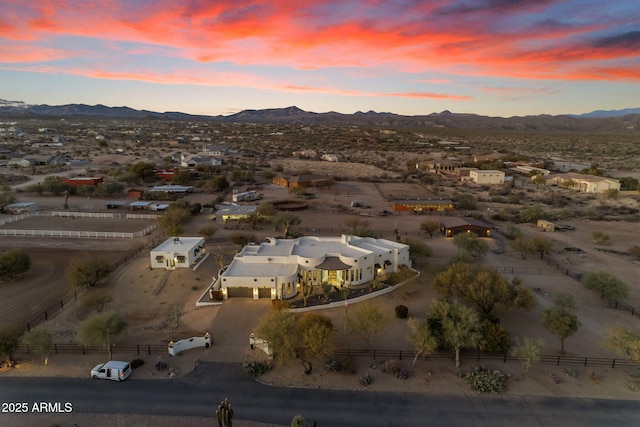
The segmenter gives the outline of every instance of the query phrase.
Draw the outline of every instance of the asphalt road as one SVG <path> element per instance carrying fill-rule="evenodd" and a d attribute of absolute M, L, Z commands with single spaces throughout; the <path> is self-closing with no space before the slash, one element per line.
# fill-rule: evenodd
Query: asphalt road
<path fill-rule="evenodd" d="M 293 389 L 264 386 L 243 375 L 238 363 L 201 363 L 196 370 L 182 378 L 173 380 L 144 380 L 132 378 L 122 383 L 103 380 L 56 378 L 27 378 L 7 377 L 0 379 L 0 402 L 4 411 L 9 402 L 26 402 L 30 409 L 35 402 L 59 402 L 62 409 L 67 402 L 72 403 L 73 412 L 172 415 L 213 417 L 216 405 L 227 396 L 235 408 L 235 418 L 284 425 L 289 425 L 294 415 L 301 414 L 310 423 L 316 422 L 319 427 L 364 426 L 519 426 L 622 426 L 640 425 L 640 403 L 634 401 L 509 396 L 503 395 L 498 396 L 471 394 L 465 396 L 442 394 Z"/>

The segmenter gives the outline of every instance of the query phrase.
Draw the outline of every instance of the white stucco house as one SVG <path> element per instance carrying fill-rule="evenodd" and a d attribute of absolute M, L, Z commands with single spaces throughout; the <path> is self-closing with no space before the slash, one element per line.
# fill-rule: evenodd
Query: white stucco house
<path fill-rule="evenodd" d="M 204 238 L 200 237 L 171 237 L 162 243 L 150 252 L 151 268 L 163 268 L 168 270 L 172 270 L 178 268 L 190 268 L 204 253 Z"/>
<path fill-rule="evenodd" d="M 562 186 L 588 193 L 605 193 L 610 190 L 620 190 L 621 184 L 618 179 L 570 172 L 569 173 L 561 174 L 553 177 L 553 181 L 555 185 Z"/>
<path fill-rule="evenodd" d="M 282 239 L 270 238 L 268 242 L 245 246 L 215 280 L 212 286 L 214 290 L 221 290 L 224 298 L 239 296 L 258 298 L 286 299 L 296 296 L 300 282 L 310 282 L 314 285 L 320 285 L 324 280 L 337 287 L 354 287 L 368 283 L 378 276 L 397 271 L 401 265 L 411 266 L 409 255 L 409 246 L 389 240 L 346 235 L 339 237 L 317 237 L 307 236 L 294 239 Z"/>
<path fill-rule="evenodd" d="M 501 171 L 495 170 L 490 170 L 470 169 L 469 172 L 468 180 L 473 182 L 477 184 L 486 184 L 490 185 L 499 184 L 503 184 L 505 177 L 505 173 Z"/>

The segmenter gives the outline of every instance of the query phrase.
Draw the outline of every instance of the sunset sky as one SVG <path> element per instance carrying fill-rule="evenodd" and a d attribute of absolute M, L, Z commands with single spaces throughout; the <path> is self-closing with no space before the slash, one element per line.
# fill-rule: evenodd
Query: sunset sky
<path fill-rule="evenodd" d="M 579 113 L 595 110 L 640 107 L 640 5 L 637 0 L 596 1 L 588 0 L 281 0 L 113 0 L 91 1 L 69 0 L 0 0 L 0 98 L 38 104 L 87 103 L 162 111 L 180 111 L 196 114 L 231 114 L 244 109 L 276 108 L 295 105 L 307 111 L 348 113 L 371 110 L 413 115 L 444 111 L 498 116 Z"/>

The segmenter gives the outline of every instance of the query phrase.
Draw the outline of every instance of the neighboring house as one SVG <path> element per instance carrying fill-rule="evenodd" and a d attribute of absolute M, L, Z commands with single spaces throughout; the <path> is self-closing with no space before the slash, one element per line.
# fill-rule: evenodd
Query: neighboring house
<path fill-rule="evenodd" d="M 490 225 L 482 221 L 466 217 L 447 217 L 440 220 L 441 231 L 445 237 L 451 237 L 457 234 L 465 232 L 469 233 L 473 233 L 481 237 L 490 237 L 491 231 Z"/>
<path fill-rule="evenodd" d="M 225 156 L 229 154 L 229 149 L 225 147 L 221 146 L 206 146 L 202 149 L 201 153 L 205 155 L 212 156 L 216 156 L 220 157 Z"/>
<path fill-rule="evenodd" d="M 25 157 L 21 157 L 23 158 L 15 157 L 17 158 L 13 158 L 8 161 L 8 166 L 19 167 L 29 167 L 34 166 L 37 164 L 35 160 L 31 158 Z"/>
<path fill-rule="evenodd" d="M 65 178 L 64 183 L 71 186 L 96 186 L 104 182 L 104 177 L 73 177 L 71 178 Z"/>
<path fill-rule="evenodd" d="M 9 204 L 4 207 L 4 212 L 10 214 L 14 214 L 12 215 L 27 213 L 36 212 L 40 209 L 36 202 L 19 202 L 17 203 Z"/>
<path fill-rule="evenodd" d="M 323 154 L 321 157 L 322 160 L 333 162 L 338 162 L 339 160 L 339 156 L 336 154 Z"/>
<path fill-rule="evenodd" d="M 325 281 L 337 288 L 345 287 L 349 288 L 367 284 L 379 276 L 398 271 L 400 265 L 411 266 L 408 245 L 384 239 L 366 238 L 343 234 L 341 237 L 317 237 L 307 236 L 294 239 L 282 239 L 270 238 L 268 242 L 245 246 L 234 258 L 230 265 L 225 268 L 213 284 L 213 290 L 222 290 L 224 298 L 241 296 L 257 298 L 285 299 L 293 297 L 297 294 L 298 285 L 303 282 L 319 286 Z"/>
<path fill-rule="evenodd" d="M 480 155 L 474 156 L 474 160 L 473 158 L 474 163 L 482 162 L 486 162 L 490 161 L 499 160 L 506 156 L 504 155 L 506 154 L 496 152 L 484 155 Z"/>
<path fill-rule="evenodd" d="M 193 155 L 182 155 L 180 163 L 182 167 L 194 168 L 200 166 L 218 166 L 222 165 L 222 160 L 212 157 Z"/>
<path fill-rule="evenodd" d="M 469 171 L 469 181 L 473 182 L 477 184 L 489 184 L 487 185 L 503 184 L 505 177 L 505 173 L 501 171 L 495 170 L 487 170 L 473 169 Z"/>
<path fill-rule="evenodd" d="M 257 205 L 251 206 L 239 206 L 225 205 L 217 210 L 215 214 L 215 221 L 220 222 L 225 222 L 231 220 L 238 220 L 246 218 L 256 213 L 258 207 Z"/>
<path fill-rule="evenodd" d="M 553 177 L 553 183 L 556 185 L 578 190 L 587 193 L 604 193 L 610 190 L 620 190 L 621 185 L 619 180 L 612 178 L 570 172 Z"/>
<path fill-rule="evenodd" d="M 439 212 L 446 211 L 452 211 L 454 208 L 453 201 L 445 199 L 440 199 L 433 197 L 419 197 L 413 198 L 407 197 L 405 198 L 395 198 L 393 201 L 393 211 L 400 211 L 427 212 L 435 211 Z"/>
<path fill-rule="evenodd" d="M 524 175 L 533 177 L 537 175 L 541 175 L 545 176 L 550 174 L 549 170 L 528 165 L 518 165 L 508 168 L 514 172 Z"/>
<path fill-rule="evenodd" d="M 197 261 L 200 257 L 204 255 L 204 238 L 200 237 L 171 237 L 150 252 L 151 268 L 163 268 L 169 270 L 173 270 L 177 268 L 188 268 Z"/>
<path fill-rule="evenodd" d="M 462 167 L 462 162 L 454 160 L 446 159 L 441 159 L 443 160 L 429 162 L 417 163 L 416 166 L 417 169 L 425 169 L 429 172 L 436 173 L 454 173 L 458 168 Z"/>
<path fill-rule="evenodd" d="M 272 179 L 272 184 L 285 188 L 299 188 L 320 187 L 329 186 L 333 181 L 332 177 L 325 175 L 319 175 L 316 174 L 312 175 L 303 175 L 295 176 L 279 175 Z"/>

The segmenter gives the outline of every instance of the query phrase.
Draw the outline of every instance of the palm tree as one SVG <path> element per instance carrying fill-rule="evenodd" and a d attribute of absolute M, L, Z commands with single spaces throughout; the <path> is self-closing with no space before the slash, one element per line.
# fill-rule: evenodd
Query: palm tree
<path fill-rule="evenodd" d="M 283 226 L 284 232 L 284 239 L 288 238 L 289 234 L 290 228 L 301 223 L 300 217 L 292 213 L 286 212 L 279 215 L 277 219 L 276 223 Z"/>

